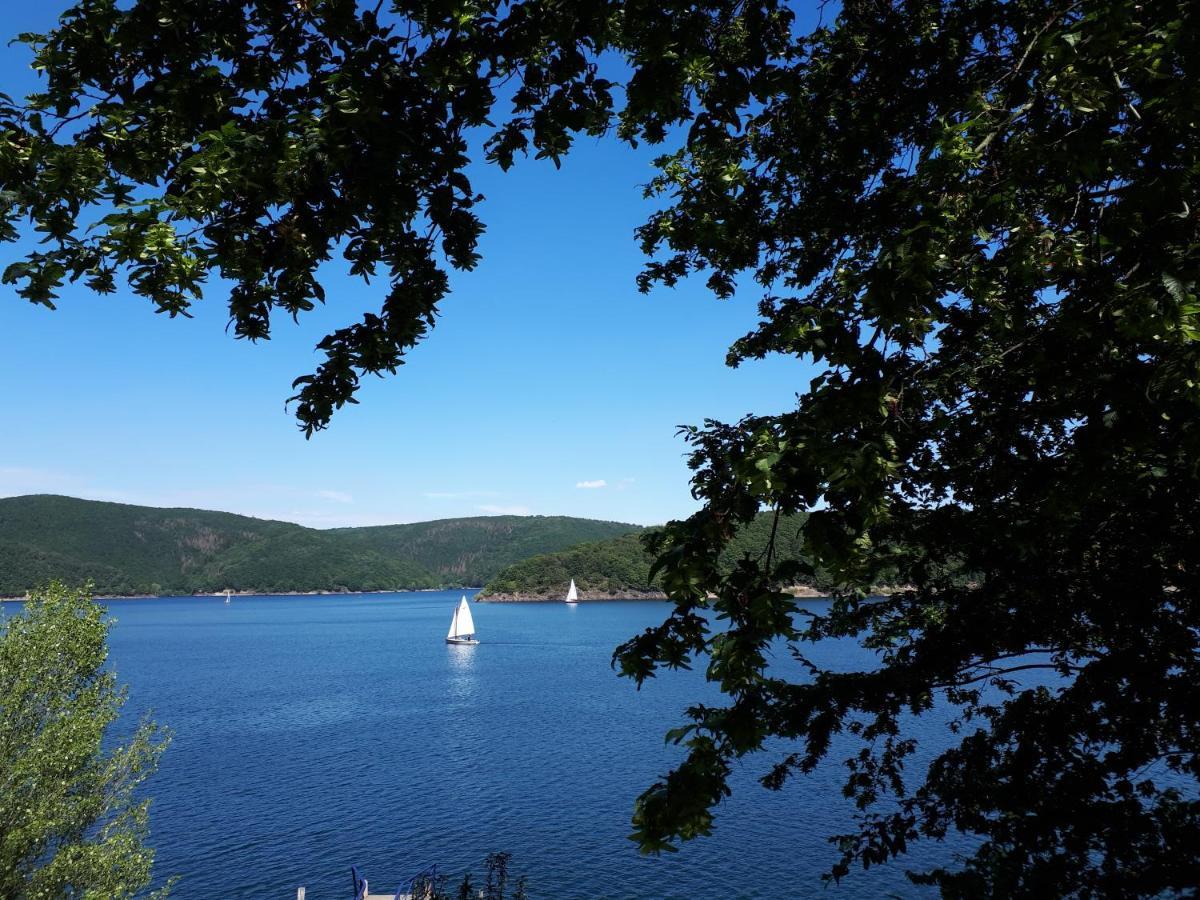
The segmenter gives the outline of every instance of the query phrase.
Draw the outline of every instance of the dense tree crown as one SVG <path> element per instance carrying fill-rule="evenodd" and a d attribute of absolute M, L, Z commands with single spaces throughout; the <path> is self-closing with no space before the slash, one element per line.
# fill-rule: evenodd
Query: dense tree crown
<path fill-rule="evenodd" d="M 392 371 L 431 324 L 451 268 L 470 269 L 481 226 L 465 168 L 468 129 L 484 129 L 489 158 L 506 167 L 521 153 L 558 159 L 579 132 L 667 144 L 641 240 L 648 256 L 642 289 L 700 273 L 719 297 L 758 286 L 763 323 L 731 348 L 730 364 L 776 352 L 815 360 L 825 367 L 788 412 L 688 430 L 701 512 L 658 537 L 659 577 L 675 604 L 667 621 L 619 648 L 616 664 L 636 680 L 699 658 L 728 697 L 727 708 L 697 707 L 681 733 L 688 758 L 638 802 L 635 837 L 650 850 L 709 831 L 732 761 L 779 735 L 799 742 L 763 779 L 772 788 L 820 763 L 836 735 L 858 741 L 845 786 L 863 814 L 832 874 L 901 854 L 911 841 L 956 829 L 980 836 L 976 853 L 956 870 L 913 873 L 951 895 L 1139 894 L 1200 884 L 1197 736 L 1200 573 L 1200 302 L 1197 298 L 1200 35 L 1194 5 L 1183 0 L 851 0 L 808 33 L 779 2 L 398 2 L 374 8 L 347 0 L 143 0 L 128 7 L 91 0 L 70 11 L 51 35 L 26 37 L 47 77 L 44 93 L 0 107 L 0 185 L 6 238 L 34 228 L 45 241 L 4 274 L 28 300 L 49 304 L 66 279 L 111 291 L 119 274 L 163 312 L 184 314 L 212 271 L 233 281 L 230 312 L 239 337 L 267 337 L 272 314 L 300 315 L 323 297 L 314 269 L 337 251 L 357 273 L 387 276 L 383 307 L 321 342 L 326 361 L 298 383 L 296 411 L 305 430 L 324 427 L 364 373 Z M 803 555 L 832 579 L 838 598 L 824 613 L 802 617 L 780 586 L 803 572 L 769 551 L 727 572 L 716 563 L 729 537 L 761 510 L 810 511 Z M 785 641 L 803 659 L 806 641 L 854 635 L 879 654 L 876 669 L 786 681 L 771 674 L 767 651 Z M 944 700 L 959 708 L 951 743 L 928 767 L 903 767 L 916 748 L 902 721 Z M 868 596 L 885 569 L 910 589 L 882 599 Z M 603 53 L 622 58 L 620 86 L 597 74 Z M 1050 686 L 1030 687 L 1021 672 L 1046 668 Z"/>
<path fill-rule="evenodd" d="M 153 770 L 167 741 L 152 723 L 144 723 L 114 749 L 102 746 L 106 733 L 115 722 L 126 697 L 112 672 L 105 670 L 108 623 L 86 590 L 74 590 L 53 584 L 33 594 L 18 614 L 8 614 L 0 627 L 0 834 L 0 897 L 36 900 L 71 897 L 99 900 L 134 897 L 149 884 L 154 853 L 145 846 L 149 801 L 135 796 L 136 789 Z"/>

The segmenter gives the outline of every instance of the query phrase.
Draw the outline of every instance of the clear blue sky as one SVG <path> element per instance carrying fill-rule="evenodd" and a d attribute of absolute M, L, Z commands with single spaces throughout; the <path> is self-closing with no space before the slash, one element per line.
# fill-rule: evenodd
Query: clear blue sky
<path fill-rule="evenodd" d="M 34 307 L 0 285 L 0 376 L 5 387 L 4 435 L 0 447 L 0 496 L 45 492 L 160 506 L 194 506 L 287 520 L 319 527 L 404 522 L 505 512 L 575 515 L 649 524 L 686 515 L 695 509 L 677 425 L 787 409 L 813 373 L 808 365 L 786 358 L 749 363 L 734 371 L 722 364 L 728 344 L 754 326 L 757 296 L 752 289 L 728 302 L 715 301 L 699 281 L 642 297 L 633 283 L 642 261 L 632 233 L 648 212 L 639 189 L 651 176 L 652 150 L 634 152 L 616 142 L 583 139 L 561 169 L 528 160 L 506 174 L 481 162 L 471 171 L 488 231 L 481 244 L 483 262 L 474 272 L 456 274 L 438 326 L 395 377 L 364 383 L 359 406 L 342 409 L 329 429 L 306 442 L 283 406 L 292 379 L 317 365 L 316 340 L 379 305 L 382 292 L 331 266 L 326 277 L 327 305 L 295 324 L 280 318 L 271 341 L 254 346 L 226 335 L 225 290 L 211 282 L 192 319 L 167 319 L 127 292 L 101 298 L 80 287 L 66 289 L 55 311 Z M 20 95 L 34 84 L 24 48 L 0 46 L 0 91 Z M 51 26 L 57 4 L 10 4 L 2 27 L 12 34 Z M 0 265 L 12 259 L 13 247 L 0 244 Z"/>

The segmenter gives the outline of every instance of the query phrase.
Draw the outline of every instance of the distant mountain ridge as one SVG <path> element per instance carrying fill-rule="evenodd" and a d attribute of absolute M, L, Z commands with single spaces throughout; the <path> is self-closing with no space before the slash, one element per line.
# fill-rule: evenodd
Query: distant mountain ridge
<path fill-rule="evenodd" d="M 470 517 L 411 524 L 318 530 L 290 523 L 199 509 L 145 507 L 51 495 L 30 495 L 0 499 L 0 596 L 19 595 L 53 577 L 75 582 L 92 580 L 100 594 L 157 594 L 214 592 L 224 590 L 265 592 L 292 591 L 395 590 L 480 585 L 502 568 L 527 557 L 640 530 L 637 525 L 569 517 L 513 516 Z"/>

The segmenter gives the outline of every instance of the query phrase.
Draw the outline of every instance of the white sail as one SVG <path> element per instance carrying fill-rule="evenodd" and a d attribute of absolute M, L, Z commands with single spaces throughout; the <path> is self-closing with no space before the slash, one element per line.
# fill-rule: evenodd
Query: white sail
<path fill-rule="evenodd" d="M 573 578 L 570 583 L 569 589 L 564 602 L 578 602 L 578 592 Z"/>
<path fill-rule="evenodd" d="M 476 632 L 470 608 L 467 599 L 463 596 L 458 607 L 457 618 L 460 635 L 472 635 Z"/>
<path fill-rule="evenodd" d="M 471 613 L 467 599 L 463 596 L 455 612 L 448 637 L 466 637 L 474 634 L 475 630 Z"/>

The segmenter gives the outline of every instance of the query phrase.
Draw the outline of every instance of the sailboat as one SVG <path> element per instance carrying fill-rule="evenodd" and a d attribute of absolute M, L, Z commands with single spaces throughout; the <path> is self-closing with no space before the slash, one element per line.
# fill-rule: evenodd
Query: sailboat
<path fill-rule="evenodd" d="M 565 599 L 565 603 L 578 603 L 578 592 L 574 580 L 571 578 L 569 589 Z"/>
<path fill-rule="evenodd" d="M 448 634 L 445 642 L 452 644 L 461 644 L 474 645 L 480 642 L 474 638 L 475 628 L 467 599 L 464 595 L 455 610 Z"/>
<path fill-rule="evenodd" d="M 228 588 L 225 592 L 225 596 L 224 603 L 228 605 L 231 601 L 230 596 L 231 596 L 231 592 Z"/>

